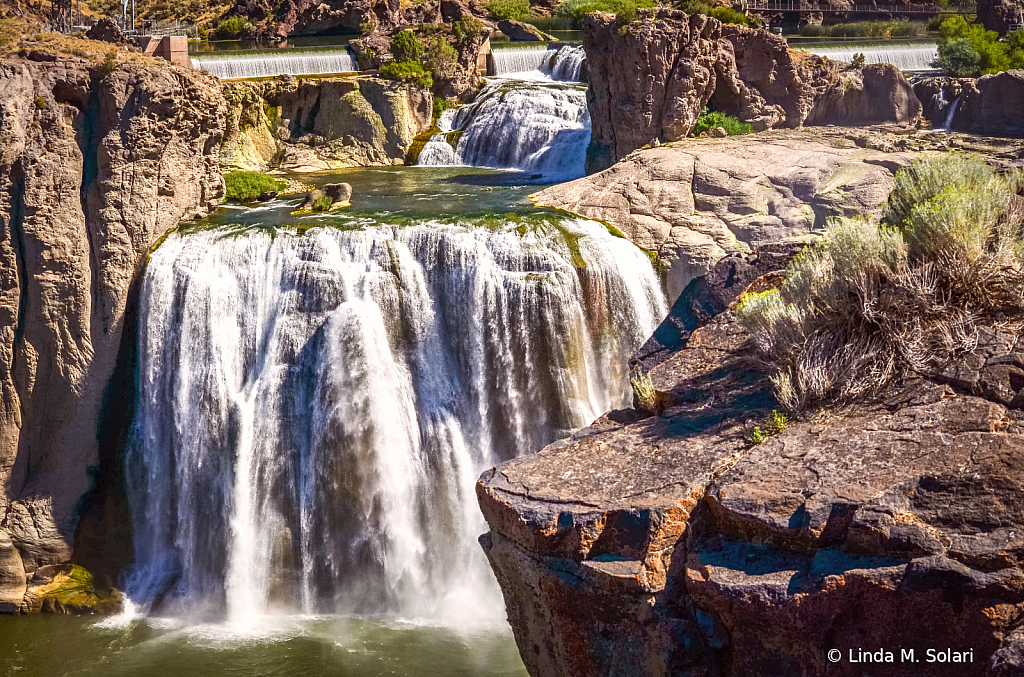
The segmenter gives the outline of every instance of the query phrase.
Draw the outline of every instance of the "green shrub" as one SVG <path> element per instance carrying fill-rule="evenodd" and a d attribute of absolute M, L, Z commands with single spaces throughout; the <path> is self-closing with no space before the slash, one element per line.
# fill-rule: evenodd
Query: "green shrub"
<path fill-rule="evenodd" d="M 367 35 L 371 34 L 376 30 L 378 25 L 376 21 L 365 21 L 360 24 L 360 31 L 361 35 Z"/>
<path fill-rule="evenodd" d="M 529 0 L 495 0 L 483 3 L 489 14 L 490 18 L 497 20 L 521 20 L 527 17 L 531 14 L 531 8 Z"/>
<path fill-rule="evenodd" d="M 724 24 L 735 24 L 745 26 L 751 26 L 751 20 L 744 14 L 735 10 L 730 7 L 713 7 L 706 15 L 718 20 Z"/>
<path fill-rule="evenodd" d="M 416 36 L 412 30 L 406 29 L 397 33 L 392 40 L 389 48 L 394 58 L 395 62 L 417 62 L 421 59 L 425 48 L 423 44 Z"/>
<path fill-rule="evenodd" d="M 47 107 L 46 100 L 44 97 L 41 96 L 36 98 L 35 102 L 37 109 L 44 109 Z"/>
<path fill-rule="evenodd" d="M 248 21 L 243 17 L 236 16 L 225 19 L 218 24 L 216 30 L 218 37 L 225 39 L 236 39 L 248 33 L 251 27 Z"/>
<path fill-rule="evenodd" d="M 483 25 L 477 18 L 467 15 L 465 15 L 458 20 L 452 23 L 452 35 L 457 43 L 461 43 L 465 41 L 477 37 L 483 30 Z"/>
<path fill-rule="evenodd" d="M 420 86 L 428 89 L 433 86 L 433 80 L 431 74 L 424 69 L 423 65 L 417 62 L 409 61 L 402 62 L 391 62 L 383 65 L 380 69 L 380 76 L 388 79 L 399 80 L 416 84 Z"/>
<path fill-rule="evenodd" d="M 312 211 L 317 212 L 325 212 L 329 210 L 333 204 L 333 199 L 326 195 L 322 195 L 317 197 L 312 206 Z"/>
<path fill-rule="evenodd" d="M 635 407 L 653 414 L 659 414 L 658 399 L 650 374 L 638 368 L 634 372 L 630 378 L 630 383 L 633 391 Z"/>
<path fill-rule="evenodd" d="M 1021 212 L 1013 206 L 1013 195 L 1024 183 L 1019 173 L 1001 176 L 978 157 L 958 154 L 919 160 L 897 173 L 882 225 L 864 217 L 832 219 L 819 242 L 806 248 L 788 264 L 782 288 L 743 296 L 736 315 L 775 370 L 772 377 L 780 404 L 793 411 L 802 411 L 814 403 L 845 400 L 878 391 L 899 375 L 912 372 L 931 373 L 977 345 L 977 320 L 1024 311 L 1024 262 L 1021 257 Z"/>
<path fill-rule="evenodd" d="M 919 37 L 927 34 L 927 26 L 922 22 L 900 21 L 864 21 L 830 25 L 808 25 L 801 28 L 801 35 L 807 37 L 859 37 L 882 38 Z"/>
<path fill-rule="evenodd" d="M 707 132 L 713 128 L 720 127 L 724 128 L 727 134 L 732 136 L 752 133 L 753 129 L 750 124 L 741 122 L 736 118 L 717 111 L 713 112 L 705 108 L 698 119 L 693 131 L 694 135 L 698 135 L 703 132 Z"/>
<path fill-rule="evenodd" d="M 625 23 L 636 18 L 638 9 L 654 7 L 655 2 L 651 0 L 565 0 L 553 11 L 553 16 L 567 20 L 573 29 L 582 29 L 584 17 L 588 14 L 599 11 L 604 12 L 614 13 L 619 23 Z"/>
<path fill-rule="evenodd" d="M 116 50 L 106 53 L 104 60 L 99 69 L 100 77 L 104 78 L 113 72 L 118 66 L 118 55 Z"/>
<path fill-rule="evenodd" d="M 446 99 L 439 97 L 433 97 L 433 120 L 436 121 L 445 110 L 451 108 L 451 106 Z"/>
<path fill-rule="evenodd" d="M 287 187 L 287 183 L 258 172 L 244 171 L 237 171 L 225 174 L 226 195 L 228 199 L 244 202 L 254 200 L 264 193 L 281 190 Z"/>
<path fill-rule="evenodd" d="M 455 72 L 458 60 L 458 53 L 445 36 L 436 36 L 430 43 L 426 51 L 426 65 L 433 76 L 442 78 L 451 77 Z"/>
<path fill-rule="evenodd" d="M 523 19 L 524 22 L 532 25 L 542 32 L 561 31 L 571 30 L 573 22 L 571 18 L 559 16 L 531 16 Z"/>
<path fill-rule="evenodd" d="M 1020 30 L 1010 34 L 1006 42 L 1000 42 L 997 32 L 985 30 L 983 26 L 968 24 L 964 17 L 956 16 L 943 21 L 939 29 L 940 37 L 938 48 L 938 57 L 933 65 L 952 75 L 960 77 L 974 77 L 1024 67 L 1024 36 Z"/>
<path fill-rule="evenodd" d="M 788 425 L 789 421 L 787 416 L 774 409 L 766 420 L 762 427 L 756 425 L 748 439 L 751 445 L 756 446 L 766 441 L 772 437 L 782 432 Z"/>

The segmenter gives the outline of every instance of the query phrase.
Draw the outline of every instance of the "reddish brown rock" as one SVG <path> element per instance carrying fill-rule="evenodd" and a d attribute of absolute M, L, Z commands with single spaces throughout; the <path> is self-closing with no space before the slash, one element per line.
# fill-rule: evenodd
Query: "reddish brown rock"
<path fill-rule="evenodd" d="M 491 530 L 481 540 L 504 592 L 510 621 L 529 673 L 534 676 L 645 675 L 767 676 L 956 675 L 1017 674 L 1024 643 L 1015 631 L 1024 614 L 1024 414 L 970 390 L 992 369 L 1017 360 L 1016 336 L 988 328 L 979 342 L 980 365 L 959 389 L 934 376 L 903 381 L 876 399 L 818 415 L 752 447 L 746 435 L 775 407 L 770 384 L 753 365 L 753 353 L 730 308 L 711 318 L 760 272 L 751 289 L 760 289 L 780 278 L 769 271 L 793 253 L 781 251 L 725 258 L 703 286 L 673 310 L 678 349 L 669 341 L 646 351 L 644 362 L 667 408 L 655 417 L 633 411 L 611 412 L 589 428 L 538 453 L 503 464 L 481 476 L 477 494 Z M 876 670 L 849 657 L 878 650 L 894 652 L 894 660 Z M 971 662 L 928 662 L 928 650 L 971 651 Z M 828 660 L 832 650 L 840 652 L 840 662 Z M 909 650 L 918 662 L 900 659 Z"/>

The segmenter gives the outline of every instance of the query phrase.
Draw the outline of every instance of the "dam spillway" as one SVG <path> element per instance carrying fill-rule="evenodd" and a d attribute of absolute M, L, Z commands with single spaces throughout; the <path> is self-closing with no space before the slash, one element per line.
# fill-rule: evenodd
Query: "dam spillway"
<path fill-rule="evenodd" d="M 275 77 L 281 75 L 321 75 L 359 72 L 358 63 L 348 47 L 331 48 L 301 48 L 234 52 L 211 52 L 191 55 L 191 61 L 194 68 L 204 70 L 221 79 L 246 79 Z"/>

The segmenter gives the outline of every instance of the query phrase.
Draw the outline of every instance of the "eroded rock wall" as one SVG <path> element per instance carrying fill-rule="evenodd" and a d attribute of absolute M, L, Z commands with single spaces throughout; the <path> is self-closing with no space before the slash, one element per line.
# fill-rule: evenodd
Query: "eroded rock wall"
<path fill-rule="evenodd" d="M 876 65 L 859 68 L 788 48 L 784 39 L 764 31 L 726 25 L 700 14 L 689 16 L 678 10 L 641 10 L 641 19 L 621 27 L 612 15 L 597 13 L 586 16 L 584 46 L 590 71 L 588 102 L 593 130 L 585 167 L 588 174 L 605 169 L 630 152 L 656 141 L 667 142 L 683 139 L 691 132 L 705 106 L 737 117 L 760 131 L 774 127 L 799 127 L 805 124 L 864 124 L 914 121 L 922 109 L 909 84 L 894 66 Z"/>
<path fill-rule="evenodd" d="M 66 562 L 71 557 L 74 535 L 102 456 L 99 439 L 104 403 L 114 374 L 122 353 L 122 334 L 131 322 L 130 301 L 148 250 L 161 235 L 183 219 L 205 216 L 224 196 L 218 160 L 226 107 L 216 80 L 165 64 L 124 63 L 105 76 L 96 65 L 80 59 L 32 53 L 31 58 L 0 61 L 0 489 L 0 611 L 17 596 L 16 577 L 30 575 L 41 566 Z M 22 569 L 10 554 L 13 544 Z"/>
<path fill-rule="evenodd" d="M 224 95 L 229 103 L 228 130 L 222 154 L 224 170 L 263 170 L 274 167 L 295 171 L 312 171 L 345 167 L 402 164 L 415 137 L 430 127 L 432 115 L 432 97 L 430 91 L 411 84 L 369 77 L 300 81 L 287 76 L 266 82 L 241 82 L 224 84 Z"/>
<path fill-rule="evenodd" d="M 1024 665 L 1020 624 L 1024 617 L 1024 414 L 1019 403 L 991 384 L 1024 391 L 1021 376 L 1020 327 L 982 328 L 977 351 L 943 373 L 907 380 L 871 401 L 821 414 L 753 447 L 748 435 L 776 406 L 770 381 L 753 366 L 754 353 L 729 304 L 745 289 L 756 291 L 777 283 L 790 251 L 770 247 L 758 253 L 731 255 L 720 262 L 700 294 L 683 294 L 663 329 L 676 337 L 642 352 L 663 411 L 654 417 L 634 410 L 612 412 L 572 437 L 483 473 L 476 490 L 490 530 L 480 539 L 500 583 L 520 652 L 532 677 L 703 675 L 707 677 L 911 676 L 1019 675 Z M 893 661 L 873 666 L 850 658 L 881 649 L 894 653 Z M 928 661 L 928 650 L 962 652 L 960 660 Z"/>

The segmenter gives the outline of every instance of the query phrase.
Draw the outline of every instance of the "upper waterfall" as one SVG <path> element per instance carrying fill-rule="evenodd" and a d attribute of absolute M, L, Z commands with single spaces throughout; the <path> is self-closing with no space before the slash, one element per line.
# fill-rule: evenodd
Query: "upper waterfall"
<path fill-rule="evenodd" d="M 286 49 L 241 52 L 207 53 L 192 55 L 191 60 L 194 68 L 207 71 L 212 75 L 222 79 L 244 79 L 266 77 L 275 77 L 281 75 L 321 75 L 352 72 L 359 70 L 356 60 L 347 47 L 338 48 Z"/>
<path fill-rule="evenodd" d="M 527 77 L 534 73 L 542 74 L 549 79 L 560 81 L 576 82 L 580 80 L 581 65 L 586 55 L 581 45 L 538 44 L 512 46 L 492 49 L 489 75 Z"/>
<path fill-rule="evenodd" d="M 667 309 L 656 274 L 645 254 L 595 221 L 547 216 L 478 224 L 426 222 L 401 227 L 382 224 L 361 229 L 315 228 L 302 235 L 258 229 L 175 232 L 151 255 L 141 289 L 137 412 L 127 465 L 136 536 L 136 569 L 128 593 L 144 602 L 158 600 L 195 611 L 205 605 L 242 621 L 278 608 L 315 612 L 395 612 L 466 620 L 474 614 L 500 613 L 501 604 L 475 537 L 484 528 L 472 494 L 477 474 L 495 462 L 537 449 L 630 400 L 626 358 L 645 340 Z"/>
<path fill-rule="evenodd" d="M 866 64 L 883 63 L 891 64 L 904 72 L 931 70 L 931 64 L 937 57 L 937 44 L 933 42 L 912 42 L 885 41 L 870 43 L 807 44 L 807 45 L 794 44 L 793 48 L 839 61 L 852 62 L 855 55 L 859 53 L 864 54 Z"/>

